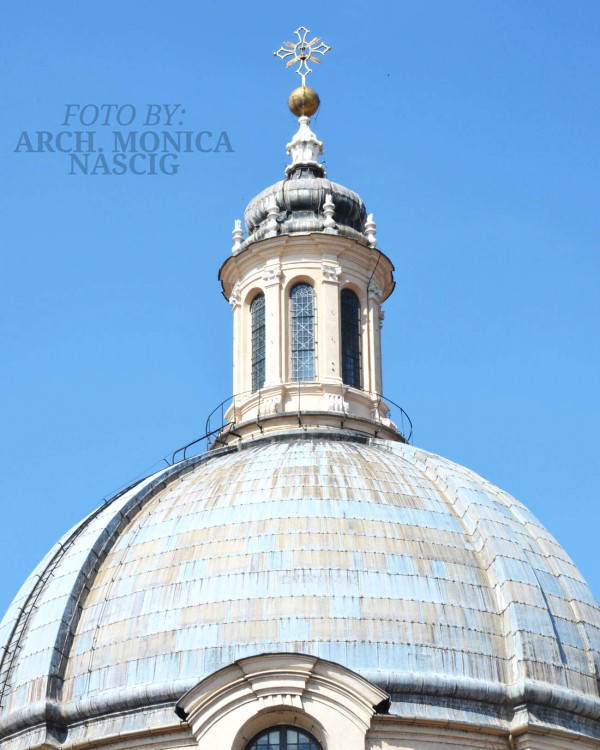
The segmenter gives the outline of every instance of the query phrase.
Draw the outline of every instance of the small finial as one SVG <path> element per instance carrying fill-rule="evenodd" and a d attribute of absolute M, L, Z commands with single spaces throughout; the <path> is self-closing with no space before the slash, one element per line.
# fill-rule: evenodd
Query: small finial
<path fill-rule="evenodd" d="M 332 195 L 328 193 L 325 201 L 323 207 L 323 213 L 325 217 L 323 223 L 324 228 L 328 229 L 332 229 L 336 227 L 336 224 L 333 218 L 335 211 L 335 205 L 332 199 Z"/>
<path fill-rule="evenodd" d="M 310 128 L 310 119 L 304 115 L 299 118 L 299 128 L 286 148 L 287 154 L 292 157 L 292 163 L 286 167 L 286 175 L 288 175 L 299 165 L 304 165 L 313 167 L 324 174 L 323 166 L 318 162 L 318 158 L 323 152 L 323 143 L 319 141 L 316 135 Z"/>
<path fill-rule="evenodd" d="M 322 60 L 314 56 L 318 54 L 322 57 L 332 48 L 322 42 L 320 37 L 315 37 L 307 42 L 308 29 L 301 26 L 294 32 L 298 38 L 297 43 L 287 41 L 273 54 L 285 62 L 285 67 L 288 68 L 298 62 L 298 66 L 295 72 L 301 76 L 302 84 L 291 93 L 288 102 L 290 110 L 297 116 L 305 115 L 311 117 L 318 109 L 320 102 L 318 95 L 312 88 L 306 86 L 306 76 L 313 71 L 308 64 L 308 60 L 321 65 Z"/>
<path fill-rule="evenodd" d="M 242 222 L 238 218 L 234 222 L 234 228 L 232 232 L 233 244 L 232 248 L 232 252 L 235 256 L 242 248 L 243 236 Z"/>
<path fill-rule="evenodd" d="M 267 222 L 266 226 L 267 232 L 272 233 L 277 233 L 278 229 L 278 225 L 277 220 L 279 216 L 280 210 L 276 200 L 275 196 L 271 196 L 267 207 L 268 211 L 267 216 Z"/>
<path fill-rule="evenodd" d="M 369 213 L 367 217 L 364 234 L 368 242 L 371 247 L 375 248 L 377 243 L 376 236 L 376 224 L 373 218 L 373 213 Z"/>

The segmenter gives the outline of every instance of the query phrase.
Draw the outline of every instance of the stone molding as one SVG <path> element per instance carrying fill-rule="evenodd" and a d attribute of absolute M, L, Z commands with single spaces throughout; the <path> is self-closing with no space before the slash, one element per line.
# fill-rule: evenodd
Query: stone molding
<path fill-rule="evenodd" d="M 274 653 L 242 659 L 204 679 L 181 698 L 176 709 L 179 716 L 187 721 L 200 748 L 228 748 L 242 750 L 255 734 L 272 725 L 291 723 L 310 731 L 328 750 L 364 750 L 366 736 L 377 706 L 388 703 L 388 695 L 358 675 L 342 666 L 313 656 L 290 653 Z"/>

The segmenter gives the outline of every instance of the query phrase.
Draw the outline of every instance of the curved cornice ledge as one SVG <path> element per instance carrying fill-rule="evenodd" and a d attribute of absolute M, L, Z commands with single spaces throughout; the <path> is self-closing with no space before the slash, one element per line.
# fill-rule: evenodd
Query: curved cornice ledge
<path fill-rule="evenodd" d="M 188 723 L 198 743 L 203 742 L 207 746 L 241 748 L 252 736 L 272 723 L 274 711 L 278 716 L 278 723 L 282 718 L 310 731 L 321 741 L 327 740 L 327 747 L 336 750 L 355 745 L 348 741 L 352 736 L 363 741 L 376 712 L 389 706 L 389 696 L 381 690 L 355 673 L 338 664 L 307 655 L 292 653 L 275 653 L 254 656 L 239 660 L 204 679 L 182 697 L 176 707 L 177 714 Z"/>

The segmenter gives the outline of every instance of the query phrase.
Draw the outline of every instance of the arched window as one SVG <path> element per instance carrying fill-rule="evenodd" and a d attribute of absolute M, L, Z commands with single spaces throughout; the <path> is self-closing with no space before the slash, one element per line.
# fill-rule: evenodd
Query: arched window
<path fill-rule="evenodd" d="M 305 283 L 299 283 L 290 290 L 291 343 L 292 381 L 313 381 L 315 376 L 314 355 L 315 346 L 314 333 L 314 295 L 312 287 Z"/>
<path fill-rule="evenodd" d="M 286 726 L 273 727 L 264 731 L 257 736 L 247 745 L 246 750 L 322 750 L 318 742 L 310 735 L 296 727 Z"/>
<path fill-rule="evenodd" d="M 361 351 L 360 347 L 361 337 L 361 312 L 359 299 L 355 293 L 347 288 L 341 291 L 341 343 L 342 377 L 344 383 L 360 389 L 361 379 Z"/>
<path fill-rule="evenodd" d="M 252 391 L 255 391 L 263 387 L 265 379 L 265 295 L 261 293 L 255 297 L 250 306 L 251 320 L 251 335 L 252 347 L 251 362 L 252 384 Z"/>

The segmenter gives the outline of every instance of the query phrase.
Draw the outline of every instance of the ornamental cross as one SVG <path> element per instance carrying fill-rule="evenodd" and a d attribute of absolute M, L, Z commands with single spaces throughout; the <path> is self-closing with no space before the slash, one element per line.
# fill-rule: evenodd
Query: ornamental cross
<path fill-rule="evenodd" d="M 285 67 L 288 68 L 298 62 L 298 66 L 296 72 L 302 77 L 302 86 L 306 86 L 306 77 L 312 70 L 308 64 L 309 60 L 320 65 L 322 60 L 316 57 L 315 54 L 323 56 L 332 48 L 322 42 L 320 37 L 315 37 L 311 40 L 307 42 L 308 29 L 301 26 L 294 32 L 298 38 L 298 42 L 295 43 L 287 41 L 273 54 L 286 62 Z"/>

